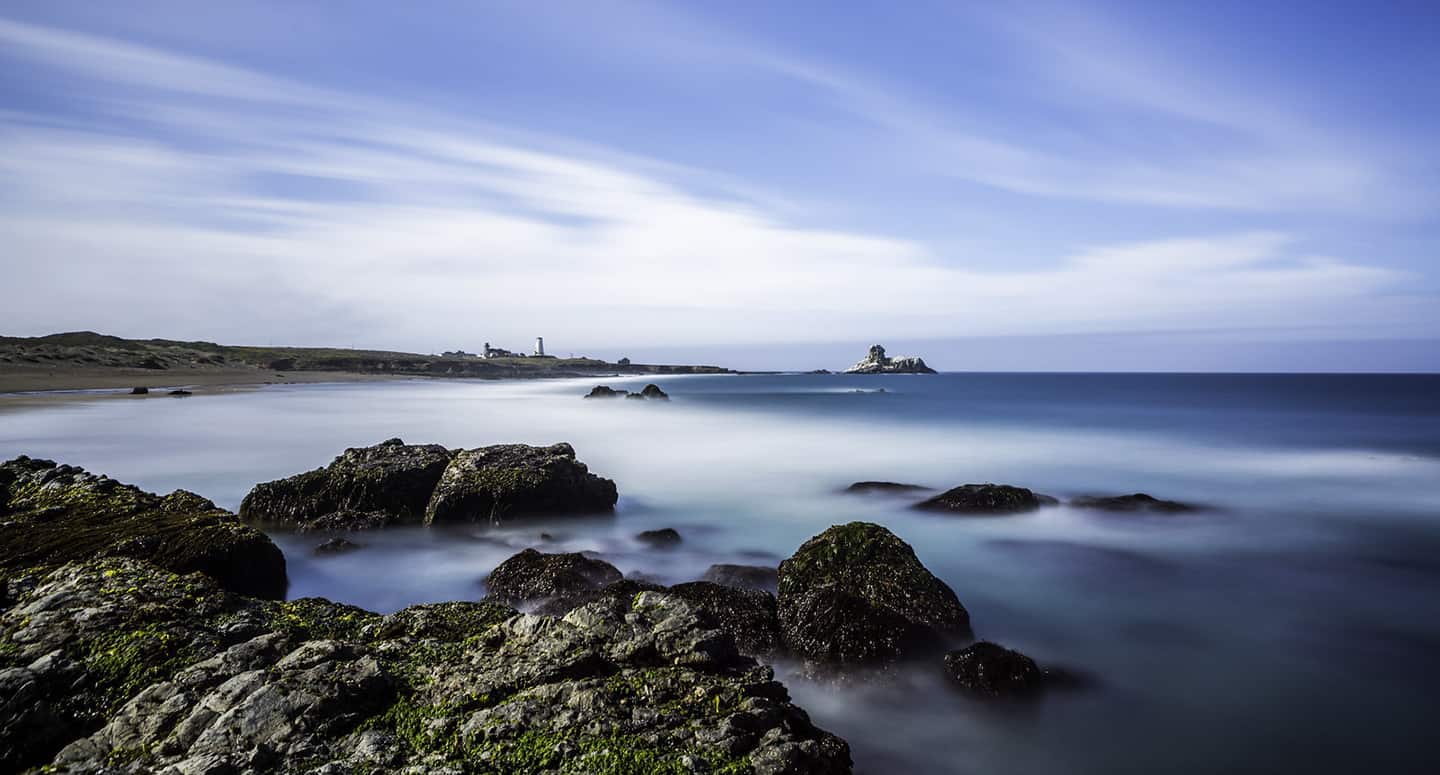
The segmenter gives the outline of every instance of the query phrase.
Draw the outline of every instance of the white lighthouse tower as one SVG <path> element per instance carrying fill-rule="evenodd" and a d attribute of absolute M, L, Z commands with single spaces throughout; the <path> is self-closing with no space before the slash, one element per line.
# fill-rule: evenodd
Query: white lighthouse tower
<path fill-rule="evenodd" d="M 534 353 L 534 357 L 544 357 L 543 337 L 537 337 L 536 339 Z"/>

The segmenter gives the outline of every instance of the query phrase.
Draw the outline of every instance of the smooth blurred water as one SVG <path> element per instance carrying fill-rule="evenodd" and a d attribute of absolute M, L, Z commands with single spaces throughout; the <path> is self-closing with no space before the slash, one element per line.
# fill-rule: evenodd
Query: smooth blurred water
<path fill-rule="evenodd" d="M 887 687 L 837 689 L 803 682 L 778 665 L 793 693 L 820 723 L 849 739 L 861 772 L 1025 773 L 1044 772 L 1437 772 L 1439 759 L 1428 742 L 1440 673 L 1440 376 L 953 374 L 867 377 L 788 375 L 673 377 L 660 380 L 672 402 L 582 401 L 592 382 L 404 382 L 274 387 L 232 394 L 66 402 L 26 408 L 0 397 L 0 457 L 28 454 L 85 466 L 152 490 L 191 489 L 233 509 L 253 484 L 323 465 L 345 448 L 394 437 L 453 446 L 570 441 L 594 472 L 616 479 L 622 496 L 615 518 L 526 522 L 501 528 L 407 529 L 362 534 L 363 551 L 319 559 L 308 551 L 321 537 L 276 533 L 289 561 L 293 596 L 321 595 L 387 612 L 415 602 L 480 597 L 485 573 L 521 547 L 596 551 L 625 571 L 670 582 L 697 578 L 711 562 L 776 563 L 825 526 L 858 518 L 883 523 L 912 544 L 923 561 L 958 591 L 980 635 L 1091 676 L 1095 686 L 1020 708 L 981 705 L 949 692 L 935 671 L 918 671 Z M 961 518 L 913 512 L 904 498 L 846 496 L 837 490 L 859 479 L 888 479 L 944 487 L 982 481 L 1013 483 L 1056 495 L 1141 492 L 1214 506 L 1209 512 L 1161 516 L 1104 514 L 1059 507 L 1017 517 Z M 676 527 L 686 540 L 674 551 L 646 550 L 633 534 L 654 527 Z"/>

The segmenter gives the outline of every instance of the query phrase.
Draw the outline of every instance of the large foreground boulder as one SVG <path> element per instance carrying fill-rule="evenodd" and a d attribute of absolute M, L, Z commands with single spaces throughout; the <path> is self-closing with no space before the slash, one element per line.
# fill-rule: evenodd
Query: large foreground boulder
<path fill-rule="evenodd" d="M 736 653 L 734 643 L 677 596 L 651 592 L 594 601 L 560 618 L 516 613 L 486 602 L 415 606 L 386 617 L 317 599 L 275 604 L 228 594 L 203 576 L 178 576 L 134 560 L 100 560 L 21 578 L 0 626 L 0 772 L 37 767 L 56 773 L 396 772 L 559 773 L 687 772 L 840 775 L 851 771 L 847 744 L 813 725 L 768 668 Z"/>
<path fill-rule="evenodd" d="M 546 447 L 519 445 L 500 445 L 460 451 L 443 472 L 425 513 L 425 523 L 485 522 L 498 523 L 515 517 L 571 513 L 611 512 L 618 498 L 614 482 L 590 473 L 585 464 L 577 461 L 571 444 L 561 443 Z"/>
<path fill-rule="evenodd" d="M 141 558 L 178 573 L 204 572 L 231 591 L 267 598 L 283 597 L 287 584 L 285 561 L 281 551 L 267 536 L 201 496 L 180 489 L 163 497 L 76 467 L 22 456 L 0 465 L 0 576 L 26 569 L 53 567 L 72 561 L 100 557 Z"/>
<path fill-rule="evenodd" d="M 343 530 L 382 527 L 390 525 L 488 521 L 497 523 L 505 519 L 529 515 L 602 512 L 612 510 L 617 498 L 614 482 L 591 474 L 567 443 L 549 446 L 505 445 L 453 451 L 437 444 L 410 445 L 397 438 L 369 447 L 347 449 L 326 467 L 255 486 L 242 503 L 239 514 L 246 521 L 294 526 L 304 530 Z"/>
<path fill-rule="evenodd" d="M 333 529 L 382 526 L 388 524 L 421 522 L 436 486 L 453 456 L 450 450 L 436 444 L 410 445 L 397 437 L 373 446 L 347 449 L 327 466 L 287 478 L 257 485 L 243 500 L 239 514 L 246 521 L 281 524 L 318 529 Z"/>
<path fill-rule="evenodd" d="M 921 510 L 965 514 L 1006 514 L 1032 511 L 1057 502 L 1051 497 L 1037 494 L 1026 488 L 987 483 L 962 485 L 918 503 L 913 507 Z"/>
<path fill-rule="evenodd" d="M 884 527 L 872 523 L 854 522 L 832 527 L 808 541 L 779 566 L 778 613 L 785 647 L 812 662 L 835 665 L 877 665 L 940 646 L 948 636 L 963 637 L 970 635 L 969 616 L 951 588 L 928 571 L 916 557 L 911 547 Z"/>

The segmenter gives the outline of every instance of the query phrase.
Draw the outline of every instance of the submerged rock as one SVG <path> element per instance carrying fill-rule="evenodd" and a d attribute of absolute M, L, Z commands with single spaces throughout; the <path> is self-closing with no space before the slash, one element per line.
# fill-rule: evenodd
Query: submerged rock
<path fill-rule="evenodd" d="M 396 437 L 373 446 L 347 449 L 327 466 L 294 476 L 257 485 L 243 500 L 239 513 L 247 521 L 292 525 L 313 529 L 336 529 L 370 527 L 398 523 L 418 524 L 422 521 L 435 488 L 452 457 L 450 450 L 436 444 L 410 445 Z"/>
<path fill-rule="evenodd" d="M 911 547 L 884 527 L 870 523 L 855 522 L 830 528 L 801 546 L 794 555 L 780 564 L 778 575 L 778 611 L 784 645 L 812 662 L 846 665 L 876 665 L 941 645 L 946 636 L 969 636 L 969 616 L 951 588 L 928 571 L 916 557 Z"/>
<path fill-rule="evenodd" d="M 848 369 L 843 373 L 850 374 L 911 373 L 924 374 L 936 374 L 935 370 L 927 366 L 921 357 L 901 357 L 891 358 L 886 355 L 885 348 L 878 344 L 871 346 L 866 357 Z"/>
<path fill-rule="evenodd" d="M 22 456 L 0 465 L 0 571 L 54 567 L 72 561 L 102 557 L 128 557 L 147 560 L 178 573 L 204 572 L 232 591 L 268 598 L 283 597 L 287 583 L 285 561 L 280 549 L 265 535 L 199 495 L 181 490 L 162 497 L 76 467 Z"/>
<path fill-rule="evenodd" d="M 149 393 L 149 387 L 133 387 L 130 392 L 131 395 L 145 395 Z"/>
<path fill-rule="evenodd" d="M 46 766 L 52 772 L 479 772 L 538 773 L 723 772 L 844 774 L 852 771 L 846 743 L 814 726 L 766 667 L 738 654 L 731 639 L 679 596 L 651 592 L 596 601 L 559 618 L 520 614 L 489 603 L 417 605 L 386 617 L 317 599 L 276 603 L 230 595 L 202 576 L 178 576 L 129 559 L 67 565 L 48 575 L 27 577 L 15 602 L 0 617 L 0 690 L 0 771 Z"/>
<path fill-rule="evenodd" d="M 670 548 L 680 544 L 682 540 L 681 535 L 674 528 L 664 528 L 644 531 L 636 535 L 636 539 L 642 543 L 653 548 Z"/>
<path fill-rule="evenodd" d="M 187 390 L 183 389 L 176 389 L 168 392 L 168 395 L 178 397 L 184 397 L 192 395 L 192 391 Z"/>
<path fill-rule="evenodd" d="M 991 697 L 1009 697 L 1035 694 L 1043 688 L 1046 682 L 1046 675 L 1030 657 L 990 642 L 981 641 L 959 650 L 949 652 L 944 658 L 945 672 L 955 685 L 973 694 Z"/>
<path fill-rule="evenodd" d="M 561 443 L 546 447 L 519 445 L 500 445 L 460 451 L 443 471 L 425 513 L 425 523 L 486 522 L 497 524 L 515 517 L 556 514 L 610 512 L 618 499 L 615 482 L 590 473 L 585 464 L 576 460 L 574 450 L 569 444 Z"/>
<path fill-rule="evenodd" d="M 1199 508 L 1190 504 L 1174 501 L 1158 499 L 1144 493 L 1115 496 L 1080 496 L 1071 500 L 1069 504 L 1082 508 L 1121 512 L 1143 511 L 1177 513 L 1195 511 Z"/>
<path fill-rule="evenodd" d="M 916 504 L 914 508 L 922 510 L 970 514 L 1000 514 L 1017 513 L 1036 510 L 1042 506 L 1056 503 L 1053 498 L 1035 493 L 1025 488 L 987 483 L 962 485 Z"/>
<path fill-rule="evenodd" d="M 361 548 L 361 545 L 340 537 L 335 537 L 321 543 L 313 548 L 312 552 L 316 555 L 324 556 L 351 552 Z"/>
<path fill-rule="evenodd" d="M 855 494 L 886 493 L 884 494 L 907 494 L 928 491 L 932 488 L 920 485 L 882 481 L 862 481 L 851 484 L 843 492 Z"/>
<path fill-rule="evenodd" d="M 705 581 L 745 589 L 757 589 L 775 592 L 778 586 L 778 570 L 774 567 L 733 564 L 714 564 L 709 567 L 701 578 Z"/>
<path fill-rule="evenodd" d="M 621 580 L 622 573 L 609 563 L 577 552 L 546 554 L 533 549 L 527 549 L 504 561 L 494 569 L 486 580 L 489 598 L 510 605 L 559 598 L 568 598 L 597 592 L 608 585 Z"/>

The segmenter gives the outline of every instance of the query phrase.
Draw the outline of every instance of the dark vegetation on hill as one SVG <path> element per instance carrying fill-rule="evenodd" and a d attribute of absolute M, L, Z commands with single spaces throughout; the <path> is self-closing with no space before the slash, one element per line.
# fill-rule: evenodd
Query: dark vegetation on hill
<path fill-rule="evenodd" d="M 332 348 L 232 346 L 209 342 L 160 339 L 133 340 L 91 332 L 70 332 L 37 337 L 0 337 L 0 367 L 116 368 L 145 369 L 158 372 L 203 369 L 249 369 L 285 372 L 323 371 L 367 374 L 496 378 L 552 377 L 623 373 L 636 374 L 723 373 L 729 370 L 712 366 L 621 364 L 590 358 L 495 358 L 457 357 L 388 351 Z"/>

